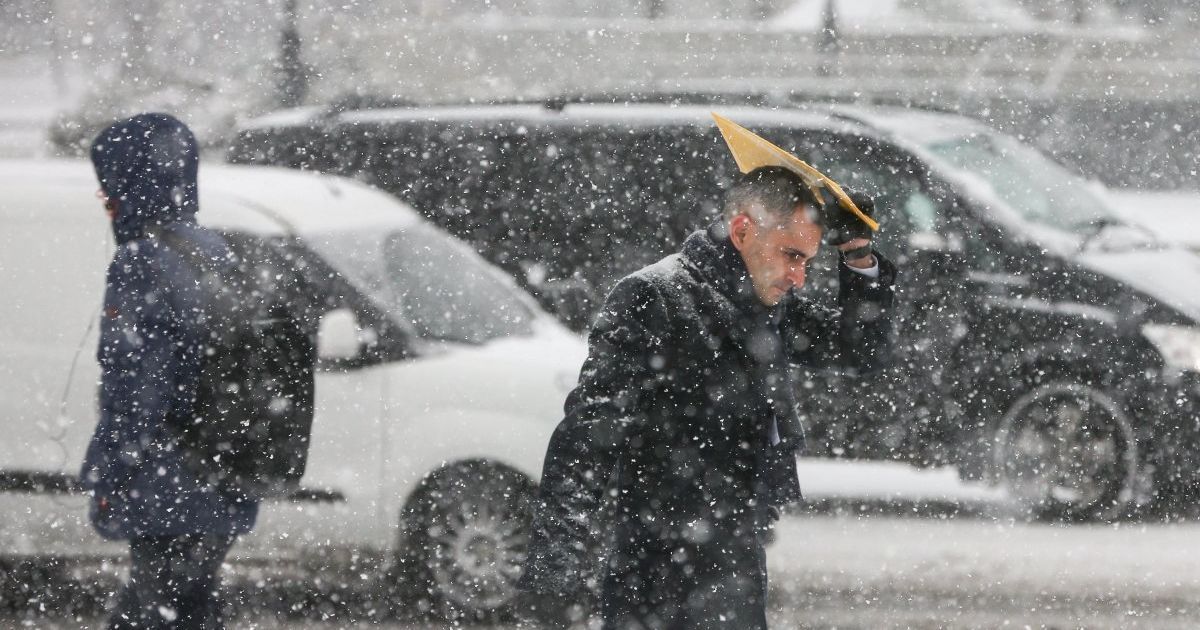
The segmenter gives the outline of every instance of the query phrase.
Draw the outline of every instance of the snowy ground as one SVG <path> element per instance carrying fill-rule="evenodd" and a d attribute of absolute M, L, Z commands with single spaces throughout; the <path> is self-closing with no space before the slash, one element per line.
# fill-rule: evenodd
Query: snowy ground
<path fill-rule="evenodd" d="M 999 627 L 1003 624 L 1018 627 L 1194 627 L 1200 623 L 1200 550 L 1198 525 L 1062 526 L 1002 523 L 987 519 L 945 519 L 881 517 L 795 517 L 783 523 L 770 558 L 778 619 L 783 627 Z"/>
<path fill-rule="evenodd" d="M 780 524 L 778 541 L 769 552 L 772 580 L 772 628 L 1013 628 L 1073 627 L 1100 628 L 1186 628 L 1200 626 L 1200 525 L 1064 526 L 1001 523 L 989 519 L 835 515 L 823 514 L 790 516 Z M 298 596 L 294 590 L 280 589 L 278 597 L 294 599 L 309 607 L 306 614 L 279 613 L 280 606 L 242 611 L 232 628 L 340 628 L 344 627 L 441 628 L 444 624 L 387 613 L 375 622 L 340 611 L 338 603 L 317 603 L 323 588 L 314 584 L 309 596 Z M 70 620 L 48 614 L 26 618 L 37 627 L 74 627 L 95 622 L 95 615 Z M 332 617 L 321 621 L 319 607 L 325 605 Z"/>
<path fill-rule="evenodd" d="M 986 507 L 1001 497 L 986 488 L 960 484 L 952 471 L 918 471 L 899 464 L 804 461 L 800 470 L 814 508 L 789 515 L 779 524 L 776 543 L 769 551 L 772 591 L 772 628 L 1200 628 L 1200 523 L 1125 523 L 1117 525 L 1059 525 L 1016 523 L 986 516 Z M 371 582 L 353 574 L 330 573 L 302 583 L 275 578 L 265 568 L 236 567 L 231 577 L 236 589 L 259 602 L 241 605 L 232 628 L 384 628 L 407 629 L 447 627 L 406 610 L 390 610 L 372 600 Z M 77 608 L 77 616 L 64 616 L 62 601 L 48 600 L 47 610 L 0 617 L 0 627 L 78 628 L 99 624 L 98 604 Z M 478 628 L 512 628 L 499 625 Z"/>

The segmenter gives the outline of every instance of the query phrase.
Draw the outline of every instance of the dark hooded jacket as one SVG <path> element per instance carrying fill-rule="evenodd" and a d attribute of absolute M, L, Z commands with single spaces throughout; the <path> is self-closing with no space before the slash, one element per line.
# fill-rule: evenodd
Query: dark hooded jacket
<path fill-rule="evenodd" d="M 598 572 L 604 628 L 724 628 L 743 630 L 765 627 L 766 572 L 761 534 L 770 523 L 770 509 L 800 499 L 794 456 L 804 443 L 788 368 L 790 363 L 871 371 L 888 355 L 894 267 L 880 256 L 880 277 L 874 280 L 840 266 L 840 312 L 829 311 L 790 295 L 774 309 L 763 306 L 756 298 L 744 263 L 719 222 L 689 237 L 680 252 L 622 279 L 609 295 L 589 338 L 589 355 L 547 450 L 522 588 L 541 597 L 574 599 L 588 592 L 600 538 L 609 560 Z"/>
<path fill-rule="evenodd" d="M 232 264 L 232 253 L 221 237 L 196 225 L 198 150 L 193 134 L 182 123 L 166 114 L 144 114 L 110 125 L 93 143 L 91 158 L 104 193 L 119 204 L 113 228 L 118 246 L 107 273 L 98 357 L 101 368 L 98 423 L 81 468 L 81 485 L 92 494 L 91 520 L 101 534 L 111 538 L 182 535 L 196 533 L 235 534 L 250 531 L 257 514 L 257 502 L 230 498 L 200 480 L 185 467 L 166 418 L 189 417 L 200 374 L 201 357 L 209 331 L 194 268 L 178 253 L 165 246 L 158 236 L 165 229 L 176 233 L 217 264 Z"/>

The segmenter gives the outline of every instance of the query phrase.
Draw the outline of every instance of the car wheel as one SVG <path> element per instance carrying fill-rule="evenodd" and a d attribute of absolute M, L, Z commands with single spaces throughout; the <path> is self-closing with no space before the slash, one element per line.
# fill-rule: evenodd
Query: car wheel
<path fill-rule="evenodd" d="M 1076 381 L 1057 381 L 1037 386 L 1014 401 L 999 421 L 992 450 L 992 465 L 997 481 L 1006 488 L 1011 506 L 1018 515 L 1031 518 L 1077 520 L 1109 520 L 1124 514 L 1133 502 L 1138 463 L 1137 445 L 1131 421 L 1123 406 L 1099 387 Z"/>
<path fill-rule="evenodd" d="M 428 477 L 413 498 L 408 539 L 420 582 L 430 598 L 428 603 L 448 619 L 491 620 L 502 614 L 513 599 L 526 555 L 533 484 L 524 474 L 504 465 L 479 461 L 453 463 Z"/>

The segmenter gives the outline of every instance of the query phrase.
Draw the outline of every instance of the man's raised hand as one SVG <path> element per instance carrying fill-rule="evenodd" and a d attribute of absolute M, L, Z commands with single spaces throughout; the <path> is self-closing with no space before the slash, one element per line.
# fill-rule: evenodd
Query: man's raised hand
<path fill-rule="evenodd" d="M 848 265 L 869 267 L 873 262 L 871 255 L 871 240 L 874 234 L 870 227 L 851 211 L 843 207 L 836 197 L 827 191 L 825 192 L 826 203 L 822 209 L 822 223 L 825 230 L 824 240 L 839 249 Z M 864 215 L 874 218 L 875 203 L 872 197 L 864 192 L 843 188 L 847 195 Z"/>

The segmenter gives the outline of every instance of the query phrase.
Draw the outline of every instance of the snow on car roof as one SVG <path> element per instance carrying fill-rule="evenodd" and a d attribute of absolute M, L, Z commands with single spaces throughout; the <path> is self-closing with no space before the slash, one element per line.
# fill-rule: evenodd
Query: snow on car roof
<path fill-rule="evenodd" d="M 494 121 L 523 120 L 554 117 L 557 113 L 537 103 L 529 104 L 433 106 L 385 108 L 348 111 L 339 116 L 339 120 L 350 123 L 377 123 L 427 121 Z"/>
<path fill-rule="evenodd" d="M 68 186 L 81 184 L 85 181 L 89 181 L 93 191 L 99 188 L 90 162 L 79 160 L 30 159 L 0 159 L 0 179 L 7 183 L 15 181 L 25 181 L 47 183 L 56 183 Z"/>
<path fill-rule="evenodd" d="M 557 108 L 536 104 L 433 106 L 377 109 L 347 112 L 340 115 L 340 120 L 347 123 L 453 122 L 508 123 L 535 122 L 558 126 L 619 124 L 656 126 L 672 124 L 685 125 L 715 126 L 710 114 L 715 111 L 742 124 L 753 125 L 846 130 L 856 124 L 838 119 L 825 110 L 808 110 L 788 107 L 778 108 L 715 104 L 609 103 L 573 103 Z"/>
<path fill-rule="evenodd" d="M 900 0 L 843 0 L 836 3 L 836 23 L 839 28 L 852 32 L 910 32 L 917 31 L 944 32 L 949 25 L 984 27 L 995 30 L 1010 29 L 1028 29 L 1038 25 L 1026 10 L 1011 0 L 994 0 L 984 3 L 973 0 L 945 0 L 927 5 L 904 2 Z M 766 20 L 768 28 L 783 30 L 818 31 L 824 28 L 827 0 L 798 0 Z"/>
<path fill-rule="evenodd" d="M 304 106 L 279 110 L 267 113 L 242 122 L 238 128 L 245 130 L 274 128 L 306 125 L 324 110 L 322 106 Z"/>
<path fill-rule="evenodd" d="M 716 128 L 711 113 L 716 112 L 741 124 L 811 128 L 845 127 L 846 123 L 835 119 L 826 113 L 787 107 L 777 108 L 736 105 L 708 104 L 701 105 L 627 104 L 570 104 L 562 112 L 576 120 L 602 122 L 613 121 L 646 123 L 655 125 L 668 124 L 697 124 Z"/>
<path fill-rule="evenodd" d="M 303 236 L 317 231 L 384 227 L 403 228 L 421 220 L 416 212 L 398 200 L 362 184 L 344 178 L 272 167 L 223 165 L 202 162 L 199 173 L 200 201 L 199 221 L 208 226 L 263 235 L 293 234 Z M 31 214 L 43 209 L 100 213 L 100 202 L 95 196 L 98 185 L 90 163 L 83 160 L 0 160 L 0 187 L 8 192 L 4 204 L 28 209 Z"/>
<path fill-rule="evenodd" d="M 234 199 L 279 223 L 288 232 L 302 236 L 321 231 L 372 228 L 404 228 L 421 220 L 417 212 L 393 197 L 361 183 L 342 177 L 275 167 L 213 164 L 201 167 L 199 184 L 202 210 L 205 203 L 205 195 L 220 195 Z"/>
<path fill-rule="evenodd" d="M 99 185 L 91 164 L 85 160 L 35 160 L 0 160 L 0 187 L 7 192 L 1 203 L 12 206 L 17 212 L 34 216 L 49 213 L 83 214 L 90 212 L 97 216 L 101 215 L 101 205 L 96 196 Z M 202 165 L 200 171 L 200 212 L 198 216 L 201 223 L 216 227 L 260 234 L 282 234 L 285 226 L 258 211 L 220 193 L 206 191 L 205 177 L 209 169 Z"/>
<path fill-rule="evenodd" d="M 942 141 L 979 133 L 991 131 L 988 127 L 973 119 L 954 114 L 910 108 L 882 106 L 863 107 L 859 106 L 837 106 L 834 110 L 837 114 L 877 129 L 883 133 L 897 137 L 914 144 L 924 146 Z"/>

